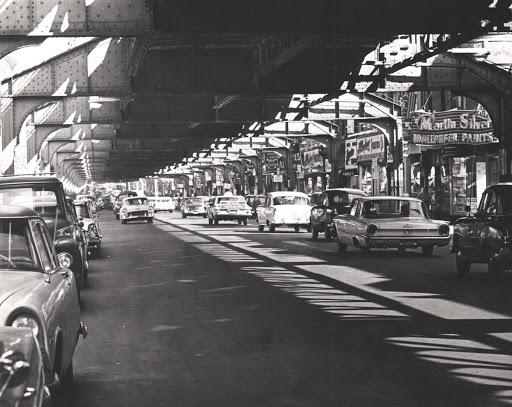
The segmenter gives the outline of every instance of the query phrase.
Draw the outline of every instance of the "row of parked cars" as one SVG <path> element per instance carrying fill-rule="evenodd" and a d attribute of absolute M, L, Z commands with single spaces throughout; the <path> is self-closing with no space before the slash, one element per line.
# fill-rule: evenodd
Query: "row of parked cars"
<path fill-rule="evenodd" d="M 501 275 L 508 269 L 512 268 L 512 182 L 502 182 L 486 188 L 476 212 L 471 214 L 471 207 L 466 207 L 467 215 L 454 221 L 452 225 L 446 221 L 432 219 L 426 206 L 421 200 L 409 197 L 389 196 L 368 196 L 361 190 L 346 188 L 334 188 L 315 194 L 313 204 L 310 197 L 300 192 L 283 191 L 273 192 L 266 195 L 252 195 L 245 197 L 228 195 L 196 199 L 203 200 L 202 216 L 208 218 L 209 224 L 217 224 L 222 220 L 237 220 L 239 224 L 246 225 L 249 218 L 255 218 L 260 233 L 267 229 L 272 232 L 281 227 L 292 227 L 297 233 L 302 228 L 310 232 L 314 241 L 322 235 L 327 241 L 336 240 L 339 253 L 344 255 L 349 247 L 354 247 L 365 253 L 374 248 L 403 250 L 420 248 L 425 256 L 431 256 L 435 248 L 451 245 L 451 252 L 455 254 L 456 272 L 461 275 L 468 274 L 473 263 L 485 263 L 493 275 Z"/>
<path fill-rule="evenodd" d="M 51 402 L 50 393 L 69 388 L 73 381 L 73 356 L 79 338 L 87 336 L 87 329 L 80 319 L 80 290 L 86 285 L 87 279 L 89 249 L 100 247 L 101 235 L 94 216 L 91 212 L 93 205 L 83 198 L 75 202 L 66 197 L 61 182 L 53 177 L 24 177 L 0 177 L 0 268 L 3 281 L 0 290 L 0 349 L 3 353 L 0 357 L 0 404 L 10 406 L 39 406 Z M 92 239 L 93 234 L 100 239 Z"/>

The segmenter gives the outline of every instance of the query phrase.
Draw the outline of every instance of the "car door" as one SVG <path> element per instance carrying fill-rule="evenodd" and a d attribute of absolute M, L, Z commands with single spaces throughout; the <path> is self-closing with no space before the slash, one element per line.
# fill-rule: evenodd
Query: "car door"
<path fill-rule="evenodd" d="M 34 241 L 37 248 L 40 260 L 46 271 L 50 273 L 47 286 L 48 294 L 45 306 L 49 320 L 48 333 L 50 341 L 54 350 L 57 344 L 57 336 L 60 332 L 62 341 L 59 355 L 62 369 L 66 367 L 70 361 L 74 352 L 76 336 L 78 331 L 79 323 L 79 310 L 77 290 L 72 271 L 61 269 L 50 237 L 44 223 L 35 220 L 33 229 Z"/>
<path fill-rule="evenodd" d="M 351 245 L 353 241 L 352 239 L 354 235 L 354 224 L 356 220 L 360 213 L 360 209 L 359 208 L 360 204 L 360 200 L 353 200 L 349 213 L 344 215 L 338 215 L 335 219 L 336 226 L 339 240 L 343 243 Z"/>

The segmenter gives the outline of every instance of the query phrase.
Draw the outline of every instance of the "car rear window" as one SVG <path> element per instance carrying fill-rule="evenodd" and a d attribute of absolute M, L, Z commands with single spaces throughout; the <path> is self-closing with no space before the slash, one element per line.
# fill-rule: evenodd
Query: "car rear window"
<path fill-rule="evenodd" d="M 279 196 L 274 198 L 274 205 L 308 205 L 309 203 L 308 199 L 304 197 L 298 196 Z"/>
<path fill-rule="evenodd" d="M 423 202 L 406 200 L 393 199 L 391 200 L 370 200 L 363 203 L 362 216 L 366 218 L 376 219 L 381 218 L 424 218 L 429 217 Z"/>

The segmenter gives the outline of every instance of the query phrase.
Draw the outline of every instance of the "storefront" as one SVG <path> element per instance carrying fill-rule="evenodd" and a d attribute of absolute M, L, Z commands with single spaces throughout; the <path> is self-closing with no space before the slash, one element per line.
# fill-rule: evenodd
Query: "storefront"
<path fill-rule="evenodd" d="M 303 153 L 302 154 L 302 163 L 301 170 L 304 174 L 300 174 L 302 177 L 302 189 L 305 193 L 310 194 L 316 192 L 321 192 L 330 187 L 330 183 L 331 163 L 327 157 L 326 150 L 323 144 L 315 140 L 306 140 Z"/>
<path fill-rule="evenodd" d="M 414 112 L 404 137 L 409 143 L 407 158 L 410 169 L 410 181 L 410 195 L 421 198 L 428 206 L 434 217 L 442 219 L 452 219 L 465 215 L 465 205 L 471 206 L 475 211 L 482 194 L 487 186 L 498 181 L 499 171 L 498 140 L 493 136 L 492 123 L 486 111 L 479 107 L 475 110 L 453 110 L 441 112 Z"/>

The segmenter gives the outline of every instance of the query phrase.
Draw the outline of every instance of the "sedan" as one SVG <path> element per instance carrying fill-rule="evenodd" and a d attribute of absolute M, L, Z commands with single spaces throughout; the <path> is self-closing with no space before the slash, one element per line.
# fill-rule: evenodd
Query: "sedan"
<path fill-rule="evenodd" d="M 139 196 L 137 197 L 129 197 L 122 200 L 119 214 L 122 224 L 126 224 L 128 221 L 139 220 L 145 220 L 149 223 L 153 223 L 154 214 L 154 210 L 149 204 L 148 198 Z"/>
<path fill-rule="evenodd" d="M 450 229 L 448 224 L 430 219 L 427 208 L 421 200 L 414 198 L 377 196 L 375 197 L 363 197 L 354 199 L 348 214 L 338 216 L 334 218 L 337 232 L 338 249 L 343 255 L 346 251 L 348 246 L 356 247 L 364 253 L 373 248 L 396 248 L 402 251 L 407 249 L 420 247 L 425 255 L 431 256 L 435 247 L 445 246 L 449 244 L 450 236 Z"/>
<path fill-rule="evenodd" d="M 3 280 L 0 290 L 0 326 L 8 326 L 30 328 L 41 346 L 44 358 L 55 377 L 59 378 L 56 382 L 65 387 L 69 386 L 73 380 L 73 357 L 78 339 L 80 335 L 86 336 L 88 330 L 80 321 L 80 313 L 79 298 L 74 274 L 59 261 L 45 222 L 33 211 L 27 208 L 11 206 L 0 206 L 0 274 Z"/>
<path fill-rule="evenodd" d="M 275 229 L 282 226 L 293 227 L 296 232 L 299 232 L 301 226 L 310 231 L 310 218 L 311 208 L 309 199 L 307 195 L 301 192 L 295 192 L 283 191 L 281 192 L 272 192 L 268 194 L 264 205 L 257 207 L 257 214 L 258 230 L 263 233 L 265 226 L 268 226 L 270 232 L 275 232 Z"/>

